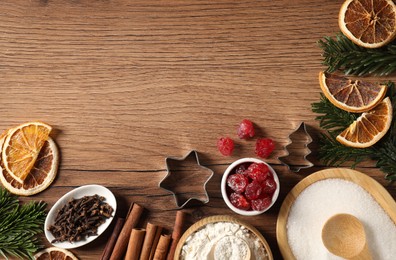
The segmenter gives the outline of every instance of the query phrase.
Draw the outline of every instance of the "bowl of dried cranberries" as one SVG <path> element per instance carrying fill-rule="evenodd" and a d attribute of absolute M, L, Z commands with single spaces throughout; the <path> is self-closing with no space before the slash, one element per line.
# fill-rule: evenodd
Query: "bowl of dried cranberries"
<path fill-rule="evenodd" d="M 250 216 L 258 215 L 266 211 L 274 204 L 278 197 L 280 189 L 280 185 L 278 177 L 273 168 L 262 160 L 254 158 L 242 158 L 232 163 L 226 170 L 223 175 L 221 185 L 221 190 L 223 198 L 228 207 L 235 212 L 241 215 Z"/>

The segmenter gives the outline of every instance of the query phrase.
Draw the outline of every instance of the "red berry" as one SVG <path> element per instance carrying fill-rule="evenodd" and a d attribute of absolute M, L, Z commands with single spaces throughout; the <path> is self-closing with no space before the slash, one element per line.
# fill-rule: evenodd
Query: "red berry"
<path fill-rule="evenodd" d="M 218 140 L 217 145 L 218 149 L 222 155 L 226 156 L 230 156 L 232 153 L 234 149 L 234 142 L 231 138 L 227 137 L 222 137 Z"/>
<path fill-rule="evenodd" d="M 277 185 L 273 178 L 268 178 L 263 182 L 265 183 L 262 183 L 263 192 L 267 194 L 273 194 L 275 191 L 277 187 Z"/>
<path fill-rule="evenodd" d="M 227 177 L 227 184 L 231 189 L 237 193 L 242 193 L 244 192 L 246 187 L 248 184 L 248 179 L 242 174 L 233 174 Z"/>
<path fill-rule="evenodd" d="M 253 180 L 255 180 L 259 182 L 264 182 L 268 176 L 269 174 L 269 169 L 267 165 L 263 163 L 253 163 L 248 167 L 247 171 L 246 171 L 248 176 Z"/>
<path fill-rule="evenodd" d="M 256 142 L 256 147 L 255 152 L 259 157 L 266 158 L 271 154 L 275 147 L 275 144 L 272 139 L 268 138 L 258 138 Z"/>
<path fill-rule="evenodd" d="M 265 198 L 253 200 L 251 201 L 251 205 L 252 209 L 258 211 L 262 211 L 266 209 L 270 206 L 272 202 L 272 198 L 270 197 L 265 197 Z"/>
<path fill-rule="evenodd" d="M 244 119 L 240 124 L 237 130 L 237 134 L 239 138 L 243 139 L 247 139 L 253 137 L 255 134 L 253 123 L 249 120 L 248 119 Z"/>
<path fill-rule="evenodd" d="M 230 198 L 230 200 L 231 204 L 235 206 L 236 208 L 244 210 L 249 210 L 250 208 L 250 204 L 248 200 L 242 195 L 237 193 L 231 193 Z"/>
<path fill-rule="evenodd" d="M 236 165 L 235 172 L 235 173 L 240 174 L 245 174 L 245 172 L 247 168 L 246 164 L 241 164 L 237 166 Z"/>
<path fill-rule="evenodd" d="M 246 186 L 245 193 L 246 198 L 250 200 L 254 200 L 258 198 L 259 198 L 262 193 L 262 186 L 259 182 L 255 181 L 252 182 Z"/>

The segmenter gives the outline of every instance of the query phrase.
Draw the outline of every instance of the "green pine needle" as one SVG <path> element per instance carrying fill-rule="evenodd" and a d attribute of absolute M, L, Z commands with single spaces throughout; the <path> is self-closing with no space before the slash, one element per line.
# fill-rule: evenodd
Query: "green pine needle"
<path fill-rule="evenodd" d="M 326 130 L 326 134 L 322 134 L 319 142 L 320 146 L 318 153 L 318 157 L 325 165 L 332 166 L 339 166 L 347 162 L 352 162 L 352 168 L 361 162 L 367 159 L 371 159 L 376 161 L 376 167 L 379 167 L 385 174 L 385 179 L 390 180 L 396 180 L 396 119 L 393 120 L 389 131 L 379 142 L 372 146 L 365 149 L 348 147 L 343 145 L 336 140 L 336 136 L 343 130 L 349 126 L 359 115 L 342 110 L 336 107 L 322 94 L 319 102 L 312 103 L 312 111 L 319 114 L 316 118 L 319 122 L 321 128 Z M 396 89 L 394 83 L 387 82 L 388 90 L 387 96 L 391 99 L 393 109 L 393 115 L 396 115 Z"/>
<path fill-rule="evenodd" d="M 319 114 L 315 119 L 320 121 L 320 127 L 328 131 L 333 134 L 337 135 L 350 125 L 351 123 L 357 119 L 358 115 L 356 114 L 349 113 L 335 106 L 321 93 L 321 97 L 320 102 L 312 104 L 312 111 Z"/>
<path fill-rule="evenodd" d="M 340 143 L 335 139 L 336 135 L 330 134 L 328 135 L 322 134 L 320 141 L 319 140 L 320 148 L 318 154 L 321 161 L 325 164 L 331 166 L 339 166 L 346 162 L 352 162 L 351 168 L 354 168 L 359 163 L 369 158 L 374 154 L 373 150 L 369 148 L 363 149 L 358 149 L 350 147 L 345 146 Z"/>
<path fill-rule="evenodd" d="M 390 137 L 378 150 L 377 154 L 378 154 L 377 158 L 377 162 L 376 166 L 378 167 L 386 174 L 385 177 L 388 180 L 395 181 L 396 179 L 396 141 L 394 137 Z"/>
<path fill-rule="evenodd" d="M 43 232 L 43 227 L 46 215 L 45 211 L 46 203 L 42 202 L 31 202 L 21 205 L 20 205 L 18 200 L 10 194 L 7 190 L 0 188 L 0 255 L 7 259 L 7 256 L 11 256 L 23 259 L 34 259 L 33 254 L 41 247 L 36 235 Z"/>
<path fill-rule="evenodd" d="M 318 42 L 319 46 L 323 51 L 323 64 L 328 67 L 327 72 L 333 72 L 340 69 L 342 71 L 347 75 L 351 74 L 360 76 L 369 74 L 382 76 L 391 74 L 396 71 L 396 43 L 391 43 L 386 46 L 381 48 L 371 49 L 361 47 L 355 44 L 340 32 L 333 38 L 328 36 Z"/>
<path fill-rule="evenodd" d="M 5 189 L 0 189 L 0 216 L 2 216 L 6 214 L 18 205 L 18 201 L 16 198 L 12 197 L 10 193 Z"/>

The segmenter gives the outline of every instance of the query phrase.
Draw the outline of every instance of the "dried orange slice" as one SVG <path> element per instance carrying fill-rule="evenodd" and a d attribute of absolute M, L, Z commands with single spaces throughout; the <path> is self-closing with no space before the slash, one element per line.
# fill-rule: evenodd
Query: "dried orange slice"
<path fill-rule="evenodd" d="M 358 148 L 364 148 L 369 147 L 373 145 L 379 141 L 386 133 L 389 129 L 392 121 L 392 105 L 390 99 L 387 97 L 373 109 L 369 111 L 364 113 L 359 117 L 346 129 L 336 137 L 339 142 L 347 146 Z"/>
<path fill-rule="evenodd" d="M 16 180 L 22 184 L 32 169 L 45 142 L 49 138 L 49 134 L 52 128 L 48 125 L 40 122 L 29 122 L 12 129 L 8 133 L 3 145 L 2 154 L 2 161 L 6 170 Z"/>
<path fill-rule="evenodd" d="M 396 37 L 396 6 L 392 0 L 347 0 L 341 7 L 338 20 L 339 26 L 343 34 L 356 44 L 366 48 L 379 48 L 391 42 Z"/>
<path fill-rule="evenodd" d="M 74 256 L 71 252 L 65 249 L 61 248 L 54 247 L 50 247 L 42 250 L 35 254 L 35 259 L 40 260 L 78 260 L 78 258 Z"/>
<path fill-rule="evenodd" d="M 36 194 L 44 190 L 52 183 L 56 176 L 59 162 L 59 153 L 56 145 L 54 141 L 49 137 L 45 142 L 41 150 L 33 167 L 28 175 L 22 184 L 11 176 L 5 168 L 0 157 L 0 180 L 4 187 L 12 193 L 24 196 L 28 196 Z M 5 138 L 0 139 L 0 149 L 2 146 Z"/>
<path fill-rule="evenodd" d="M 365 112 L 375 107 L 384 97 L 387 91 L 387 85 L 379 85 L 364 81 L 358 80 L 352 80 L 347 78 L 324 72 L 319 72 L 319 80 L 322 91 L 332 104 L 344 110 L 355 113 Z"/>

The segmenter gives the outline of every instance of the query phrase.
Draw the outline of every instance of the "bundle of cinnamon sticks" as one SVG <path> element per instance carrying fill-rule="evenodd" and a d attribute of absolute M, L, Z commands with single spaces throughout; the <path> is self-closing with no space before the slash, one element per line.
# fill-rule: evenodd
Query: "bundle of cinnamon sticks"
<path fill-rule="evenodd" d="M 175 224 L 171 235 L 165 233 L 163 227 L 148 222 L 145 228 L 136 227 L 145 208 L 133 202 L 126 219 L 118 218 L 111 236 L 107 243 L 102 255 L 101 260 L 118 260 L 122 259 L 129 260 L 173 260 L 177 244 L 182 234 L 185 217 L 185 213 L 177 210 Z"/>

